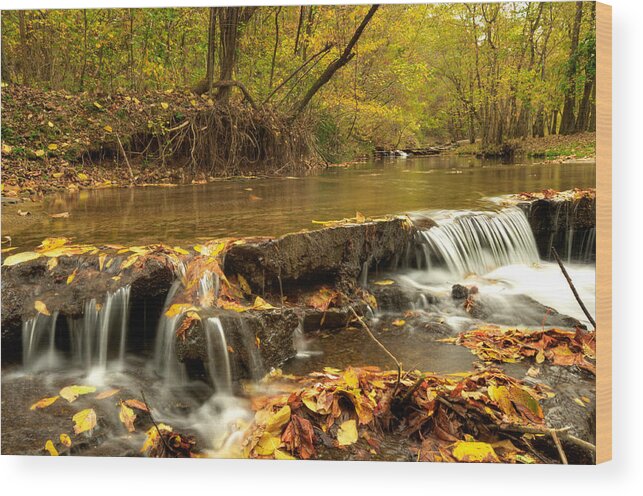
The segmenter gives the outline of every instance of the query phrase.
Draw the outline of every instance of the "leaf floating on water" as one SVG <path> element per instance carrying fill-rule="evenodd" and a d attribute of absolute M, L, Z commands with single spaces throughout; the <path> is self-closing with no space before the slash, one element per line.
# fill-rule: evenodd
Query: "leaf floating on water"
<path fill-rule="evenodd" d="M 91 393 L 96 391 L 96 388 L 93 386 L 87 386 L 71 385 L 73 386 L 68 386 L 61 389 L 59 394 L 70 403 L 74 402 L 79 396 Z"/>
<path fill-rule="evenodd" d="M 59 454 L 51 440 L 47 440 L 47 442 L 45 444 L 45 448 L 49 453 L 52 456 L 59 456 Z"/>
<path fill-rule="evenodd" d="M 386 280 L 382 280 L 374 282 L 375 285 L 382 286 L 386 286 L 395 284 L 395 281 L 388 279 L 384 279 Z"/>
<path fill-rule="evenodd" d="M 41 314 L 48 316 L 52 315 L 51 314 L 47 308 L 45 303 L 39 300 L 38 300 L 34 302 L 34 306 L 37 311 Z"/>
<path fill-rule="evenodd" d="M 72 441 L 69 435 L 65 433 L 61 433 L 63 434 L 60 434 L 60 442 L 65 446 L 69 448 L 72 444 Z"/>
<path fill-rule="evenodd" d="M 397 327 L 401 327 L 405 325 L 406 323 L 406 321 L 402 319 L 397 319 L 393 321 L 392 320 L 392 325 Z"/>
<path fill-rule="evenodd" d="M 135 399 L 129 399 L 125 401 L 124 400 L 124 404 L 130 407 L 149 413 L 149 409 L 145 403 L 139 400 Z"/>
<path fill-rule="evenodd" d="M 38 245 L 38 250 L 41 252 L 47 251 L 61 247 L 69 243 L 71 239 L 64 237 L 51 237 L 43 240 L 39 246 Z"/>
<path fill-rule="evenodd" d="M 29 252 L 24 252 L 9 256 L 4 260 L 3 265 L 6 266 L 13 266 L 22 263 L 34 260 L 40 258 L 43 254 L 27 251 Z"/>
<path fill-rule="evenodd" d="M 95 411 L 92 409 L 85 409 L 75 414 L 72 418 L 74 424 L 74 430 L 75 434 L 79 434 L 88 431 L 92 429 L 96 426 L 97 422 L 97 417 Z"/>
<path fill-rule="evenodd" d="M 70 214 L 69 212 L 62 212 L 60 213 L 54 214 L 50 214 L 49 217 L 54 218 L 67 218 L 71 215 Z"/>
<path fill-rule="evenodd" d="M 101 392 L 97 394 L 95 398 L 99 400 L 105 399 L 113 396 L 118 393 L 121 390 L 117 388 L 112 388 Z"/>
<path fill-rule="evenodd" d="M 493 448 L 490 444 L 484 442 L 470 441 L 457 441 L 454 445 L 452 453 L 456 460 L 463 462 L 500 462 Z"/>
<path fill-rule="evenodd" d="M 123 402 L 121 402 L 120 407 L 119 418 L 129 432 L 135 432 L 134 422 L 137 417 L 133 410 L 129 407 Z"/>
<path fill-rule="evenodd" d="M 51 405 L 57 401 L 59 397 L 60 396 L 53 396 L 55 397 L 50 397 L 44 398 L 35 403 L 30 406 L 30 410 L 42 409 L 47 407 Z"/>
<path fill-rule="evenodd" d="M 337 434 L 337 439 L 339 446 L 347 446 L 355 443 L 358 438 L 358 434 L 356 422 L 354 419 L 352 419 L 342 423 Z"/>

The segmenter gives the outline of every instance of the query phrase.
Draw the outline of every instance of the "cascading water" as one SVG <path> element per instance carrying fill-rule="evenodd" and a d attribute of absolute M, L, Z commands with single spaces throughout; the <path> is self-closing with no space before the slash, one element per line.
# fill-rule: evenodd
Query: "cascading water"
<path fill-rule="evenodd" d="M 39 314 L 23 322 L 22 329 L 23 363 L 25 370 L 32 372 L 42 369 L 50 369 L 54 368 L 57 362 L 57 355 L 55 346 L 56 328 L 58 312 L 54 312 L 52 315 Z"/>
<path fill-rule="evenodd" d="M 216 389 L 217 393 L 228 394 L 232 392 L 232 376 L 230 360 L 228 354 L 228 346 L 225 334 L 221 320 L 217 317 L 206 318 L 203 323 L 208 350 L 208 357 L 206 367 L 211 383 Z"/>
<path fill-rule="evenodd" d="M 168 384 L 180 385 L 187 380 L 186 366 L 177 359 L 175 343 L 177 326 L 182 315 L 180 314 L 168 317 L 166 313 L 181 285 L 181 280 L 176 280 L 172 285 L 167 295 L 164 305 L 162 314 L 157 327 L 156 336 L 154 358 L 154 369 L 165 381 Z"/>
<path fill-rule="evenodd" d="M 477 274 L 484 274 L 501 266 L 513 264 L 533 264 L 539 261 L 538 251 L 533 234 L 525 214 L 519 208 L 509 208 L 498 212 L 458 212 L 441 221 L 434 227 L 420 231 L 420 240 L 426 265 L 429 270 L 438 267 L 445 267 L 452 277 L 460 278 L 472 273 Z"/>
<path fill-rule="evenodd" d="M 124 365 L 129 323 L 129 310 L 130 286 L 125 286 L 112 293 L 108 294 L 103 305 L 98 305 L 94 299 L 85 303 L 83 318 L 70 320 L 69 324 L 71 335 L 71 342 L 72 360 L 83 367 L 87 371 L 103 373 L 111 362 L 120 370 Z"/>

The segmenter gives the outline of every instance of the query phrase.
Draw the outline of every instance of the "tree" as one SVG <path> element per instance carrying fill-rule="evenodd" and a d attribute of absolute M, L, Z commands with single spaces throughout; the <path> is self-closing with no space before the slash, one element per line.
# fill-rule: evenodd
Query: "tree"
<path fill-rule="evenodd" d="M 560 128 L 560 134 L 571 134 L 575 132 L 575 114 L 576 100 L 575 96 L 576 90 L 577 55 L 579 40 L 583 9 L 583 1 L 576 1 L 575 15 L 571 35 L 571 39 L 569 55 L 565 84 L 564 103 Z"/>

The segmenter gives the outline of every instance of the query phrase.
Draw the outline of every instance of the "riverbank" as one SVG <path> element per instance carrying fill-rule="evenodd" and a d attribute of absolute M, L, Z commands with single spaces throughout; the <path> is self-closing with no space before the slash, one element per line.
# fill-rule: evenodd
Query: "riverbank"
<path fill-rule="evenodd" d="M 206 95 L 199 96 L 186 89 L 131 93 L 120 91 L 109 94 L 70 93 L 62 90 L 43 91 L 32 87 L 12 84 L 2 87 L 2 196 L 9 198 L 39 197 L 52 192 L 135 186 L 203 183 L 232 176 L 253 176 L 301 173 L 322 165 L 309 144 L 310 131 L 306 122 L 298 122 L 295 127 L 269 108 L 254 109 L 242 103 L 222 107 Z"/>
<path fill-rule="evenodd" d="M 596 132 L 587 132 L 570 135 L 550 135 L 543 137 L 537 137 L 508 140 L 503 149 L 513 156 L 525 156 L 531 158 L 542 158 L 550 162 L 559 163 L 566 161 L 580 159 L 596 159 Z M 452 153 L 459 155 L 495 155 L 489 151 L 482 150 L 480 141 L 473 144 L 464 144 L 454 149 Z"/>

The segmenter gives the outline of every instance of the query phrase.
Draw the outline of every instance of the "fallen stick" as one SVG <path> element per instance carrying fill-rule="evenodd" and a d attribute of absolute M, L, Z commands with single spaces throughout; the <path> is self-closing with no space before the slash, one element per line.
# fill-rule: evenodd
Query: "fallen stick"
<path fill-rule="evenodd" d="M 555 248 L 552 245 L 551 251 L 568 283 L 568 284 L 581 308 L 588 319 L 596 331 L 596 323 L 584 304 L 579 295 L 577 291 L 558 254 Z"/>
<path fill-rule="evenodd" d="M 550 433 L 556 447 L 558 451 L 561 461 L 563 465 L 568 465 L 568 461 L 565 453 L 556 431 L 551 429 Z"/>
<path fill-rule="evenodd" d="M 134 178 L 131 166 L 128 159 L 127 155 L 118 134 L 116 134 L 117 140 L 122 154 L 125 160 L 126 164 L 128 168 L 130 179 L 131 184 L 134 184 Z"/>
<path fill-rule="evenodd" d="M 576 437 L 568 433 L 569 427 L 557 429 L 520 426 L 497 425 L 490 428 L 503 431 L 521 433 L 546 435 L 550 435 L 554 431 L 558 437 L 586 450 L 594 454 L 596 453 L 596 446 L 593 444 Z"/>
<path fill-rule="evenodd" d="M 350 309 L 354 316 L 360 323 L 363 328 L 375 343 L 395 362 L 397 369 L 397 380 L 396 385 L 393 392 L 394 397 L 400 385 L 401 377 L 402 365 L 392 353 L 375 337 L 368 326 L 361 317 L 357 314 L 352 306 L 349 306 Z"/>

